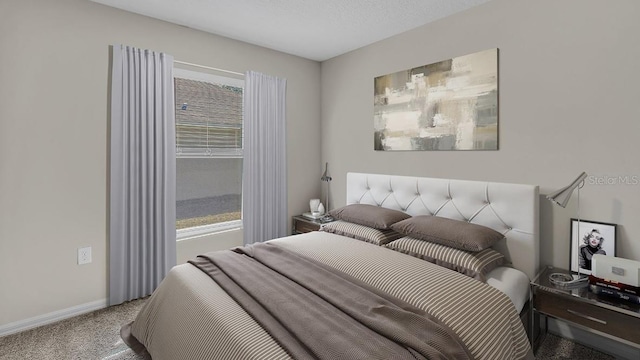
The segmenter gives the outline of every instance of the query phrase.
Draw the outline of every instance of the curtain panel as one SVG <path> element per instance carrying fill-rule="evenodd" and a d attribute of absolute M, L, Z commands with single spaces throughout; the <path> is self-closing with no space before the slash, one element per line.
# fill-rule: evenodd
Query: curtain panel
<path fill-rule="evenodd" d="M 176 264 L 175 196 L 175 127 L 173 69 L 173 57 L 166 54 L 114 44 L 112 59 L 110 159 L 109 295 L 109 304 L 113 305 L 150 295 L 170 269 Z"/>
<path fill-rule="evenodd" d="M 286 155 L 286 80 L 256 72 L 250 71 L 245 74 L 245 85 L 243 109 L 244 127 L 243 196 L 243 223 L 244 245 L 287 236 L 287 178 Z"/>

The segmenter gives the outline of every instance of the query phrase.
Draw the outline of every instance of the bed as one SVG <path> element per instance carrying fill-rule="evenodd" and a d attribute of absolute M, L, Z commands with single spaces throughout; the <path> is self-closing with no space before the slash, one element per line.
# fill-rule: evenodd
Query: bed
<path fill-rule="evenodd" d="M 375 293 L 404 305 L 431 318 L 461 344 L 468 357 L 453 355 L 439 358 L 505 359 L 534 359 L 521 318 L 528 308 L 529 282 L 538 271 L 538 186 L 513 184 L 360 173 L 348 173 L 346 184 L 347 199 L 344 214 L 338 213 L 339 221 L 327 224 L 319 231 L 272 240 L 260 246 L 292 254 L 324 270 L 341 274 Z M 277 359 L 308 358 L 298 356 L 257 322 L 255 314 L 244 308 L 195 262 L 174 267 L 153 294 L 132 323 L 122 328 L 123 339 L 135 350 L 144 349 L 155 359 Z M 463 271 L 432 254 L 450 251 L 449 243 L 434 243 L 421 239 L 420 225 L 416 220 L 439 221 L 438 226 L 429 223 L 428 228 L 449 229 L 452 221 L 456 229 L 467 228 L 458 225 L 470 224 L 470 231 L 487 230 L 487 235 L 501 234 L 477 249 L 464 249 L 463 253 L 500 255 L 500 262 L 486 271 Z M 407 216 L 380 231 L 378 224 L 352 223 L 347 210 L 374 208 Z M 374 232 L 379 236 L 395 233 L 391 241 L 369 241 L 368 236 Z M 301 324 L 304 333 L 315 325 Z M 367 220 L 377 223 L 378 216 L 369 216 Z M 319 348 L 333 349 L 330 341 Z M 311 335 L 313 342 L 322 336 Z"/>

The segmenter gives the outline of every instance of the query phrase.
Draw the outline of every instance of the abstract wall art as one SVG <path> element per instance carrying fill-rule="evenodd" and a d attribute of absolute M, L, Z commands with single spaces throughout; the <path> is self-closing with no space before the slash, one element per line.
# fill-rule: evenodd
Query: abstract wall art
<path fill-rule="evenodd" d="M 384 151 L 421 150 L 498 150 L 498 49 L 496 48 L 450 59 L 374 78 L 374 149 Z"/>

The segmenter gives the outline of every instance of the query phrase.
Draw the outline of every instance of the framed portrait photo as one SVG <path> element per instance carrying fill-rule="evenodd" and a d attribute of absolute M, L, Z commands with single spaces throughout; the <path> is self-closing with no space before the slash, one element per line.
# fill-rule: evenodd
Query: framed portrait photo
<path fill-rule="evenodd" d="M 580 219 L 571 218 L 571 238 L 570 259 L 571 271 L 578 272 L 582 274 L 591 274 L 592 266 L 592 256 L 595 254 L 600 254 L 612 256 L 616 256 L 616 224 L 606 223 Z"/>

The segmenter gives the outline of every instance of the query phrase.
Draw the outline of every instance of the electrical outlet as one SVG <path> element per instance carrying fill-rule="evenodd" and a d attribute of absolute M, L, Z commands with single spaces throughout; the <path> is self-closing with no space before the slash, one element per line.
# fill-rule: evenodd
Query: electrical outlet
<path fill-rule="evenodd" d="M 78 251 L 78 264 L 80 265 L 90 263 L 92 262 L 91 249 L 91 247 L 85 247 L 83 248 L 79 248 Z"/>

